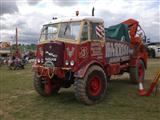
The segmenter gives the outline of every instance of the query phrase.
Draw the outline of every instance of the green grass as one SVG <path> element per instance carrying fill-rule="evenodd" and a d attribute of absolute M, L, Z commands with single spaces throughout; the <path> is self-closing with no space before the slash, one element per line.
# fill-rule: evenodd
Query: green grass
<path fill-rule="evenodd" d="M 18 70 L 14 71 L 8 70 L 7 66 L 1 66 L 0 69 L 0 120 L 160 120 L 160 88 L 156 96 L 152 95 L 149 97 L 141 97 L 137 96 L 137 91 L 138 87 L 137 85 L 133 85 L 130 83 L 127 73 L 122 76 L 113 76 L 112 80 L 108 86 L 108 92 L 105 100 L 98 104 L 91 106 L 84 105 L 76 101 L 74 96 L 74 92 L 73 87 L 66 89 L 61 89 L 60 93 L 56 96 L 48 97 L 47 98 L 39 96 L 34 90 L 32 83 L 32 76 L 33 74 L 31 69 L 31 65 L 27 65 L 25 70 Z M 160 70 L 160 59 L 150 59 L 148 62 L 148 67 L 145 78 L 146 80 L 146 86 L 148 86 L 159 68 Z"/>

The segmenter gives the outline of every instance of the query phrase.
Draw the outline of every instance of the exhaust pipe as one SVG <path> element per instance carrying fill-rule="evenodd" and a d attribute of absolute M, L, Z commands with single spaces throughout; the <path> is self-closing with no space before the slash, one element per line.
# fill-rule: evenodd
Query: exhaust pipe
<path fill-rule="evenodd" d="M 94 16 L 94 14 L 95 8 L 93 6 L 92 12 L 92 16 Z"/>

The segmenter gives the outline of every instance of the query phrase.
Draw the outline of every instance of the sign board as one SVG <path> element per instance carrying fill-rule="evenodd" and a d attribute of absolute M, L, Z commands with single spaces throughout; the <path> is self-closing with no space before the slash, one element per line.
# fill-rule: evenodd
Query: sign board
<path fill-rule="evenodd" d="M 130 54 L 132 53 L 132 49 L 131 51 L 129 44 L 127 42 L 115 41 L 106 41 L 106 58 L 108 63 L 112 63 L 121 62 L 128 61 L 130 58 Z"/>

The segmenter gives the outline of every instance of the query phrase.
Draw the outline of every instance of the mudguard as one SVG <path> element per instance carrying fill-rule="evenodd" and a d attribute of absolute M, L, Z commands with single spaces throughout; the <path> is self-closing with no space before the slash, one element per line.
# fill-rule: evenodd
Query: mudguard
<path fill-rule="evenodd" d="M 131 59 L 130 62 L 130 66 L 132 67 L 136 67 L 138 60 L 136 57 L 135 59 Z"/>
<path fill-rule="evenodd" d="M 103 69 L 103 65 L 99 62 L 97 60 L 93 60 L 88 63 L 84 65 L 74 73 L 74 77 L 79 78 L 83 78 L 85 75 L 90 66 L 94 65 L 98 65 L 102 67 Z"/>
<path fill-rule="evenodd" d="M 137 64 L 139 59 L 140 59 L 144 62 L 145 68 L 146 70 L 147 68 L 147 62 L 145 58 L 139 56 L 138 58 L 132 58 L 130 61 L 129 65 L 132 67 L 136 67 Z"/>

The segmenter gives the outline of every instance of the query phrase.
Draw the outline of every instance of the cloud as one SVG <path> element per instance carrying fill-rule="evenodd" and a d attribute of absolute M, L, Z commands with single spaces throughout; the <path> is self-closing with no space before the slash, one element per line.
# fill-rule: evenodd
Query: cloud
<path fill-rule="evenodd" d="M 18 8 L 16 4 L 16 1 L 12 1 L 2 0 L 0 2 L 0 8 L 1 6 L 0 11 L 0 15 L 6 14 L 7 13 L 11 14 L 17 12 L 18 12 Z"/>
<path fill-rule="evenodd" d="M 35 5 L 42 0 L 27 0 L 30 5 Z"/>
<path fill-rule="evenodd" d="M 54 3 L 58 5 L 63 7 L 64 6 L 69 6 L 67 7 L 72 6 L 74 6 L 72 5 L 78 4 L 78 0 L 53 0 Z"/>
<path fill-rule="evenodd" d="M 44 16 L 42 16 L 34 14 L 35 15 L 40 17 L 36 17 L 38 18 L 36 20 L 32 13 L 31 17 L 28 20 L 28 16 L 24 16 L 20 14 L 8 14 L 1 16 L 2 20 L 1 19 L 2 27 L 1 25 L 0 36 L 1 34 L 0 39 L 3 40 L 8 41 L 12 41 L 13 44 L 15 41 L 15 30 L 16 26 L 18 28 L 18 32 L 19 42 L 22 43 L 37 43 L 38 39 L 39 39 L 40 31 L 41 26 L 44 21 L 43 19 L 41 20 L 43 21 L 37 21 L 42 18 L 44 18 Z"/>
<path fill-rule="evenodd" d="M 1 21 L 1 30 L 8 30 L 18 27 L 25 29 L 27 26 L 26 22 L 21 20 L 22 19 L 15 19 L 15 21 L 13 21 L 13 22 L 7 19 L 2 18 L 4 19 L 2 20 Z M 9 23 L 9 21 L 10 21 L 10 22 Z M 6 23 L 7 23 L 7 24 L 6 25 Z"/>
<path fill-rule="evenodd" d="M 105 22 L 105 26 L 107 27 L 111 25 L 117 24 L 121 22 L 130 18 L 132 18 L 138 20 L 140 24 L 146 33 L 147 37 L 148 37 L 152 40 L 150 41 L 160 41 L 160 26 L 157 24 L 160 23 L 160 13 L 159 8 L 160 8 L 158 0 L 152 0 L 154 1 L 148 0 L 142 0 L 144 1 L 136 0 L 132 1 L 118 0 L 118 1 L 113 0 L 112 2 L 108 3 L 101 0 L 100 0 L 95 3 L 96 12 L 97 15 L 102 16 Z M 105 7 L 106 6 L 108 7 Z"/>
<path fill-rule="evenodd" d="M 19 10 L 17 6 L 17 3 L 21 2 L 22 3 L 26 1 L 24 0 L 8 0 L 10 1 L 6 0 L 1 0 L 0 3 L 0 8 L 1 6 L 0 11 L 0 15 L 6 14 L 9 13 L 7 14 L 12 14 L 16 12 L 19 12 Z M 28 4 L 30 5 L 34 5 L 38 4 L 38 2 L 42 1 L 40 0 L 27 0 Z"/>
<path fill-rule="evenodd" d="M 106 27 L 117 24 L 127 19 L 132 18 L 138 20 L 140 24 L 146 33 L 148 37 L 150 37 L 151 40 L 155 41 L 159 40 L 160 36 L 160 22 L 159 1 L 143 0 L 142 1 L 138 0 L 131 1 L 129 0 L 106 0 L 108 1 L 100 0 L 96 0 L 92 1 L 90 0 L 86 0 L 84 3 L 84 0 L 79 0 L 81 1 L 75 0 L 76 1 L 69 0 L 63 1 L 65 0 L 36 0 L 32 2 L 31 1 L 33 0 L 16 0 L 16 2 L 13 2 L 17 9 L 17 12 L 15 8 L 15 11 L 11 11 L 11 13 L 7 12 L 2 12 L 4 13 L 0 16 L 1 22 L 0 37 L 0 41 L 5 40 L 11 40 L 11 36 L 15 36 L 15 28 L 18 27 L 19 31 L 19 39 L 21 42 L 30 43 L 35 43 L 39 40 L 40 30 L 41 28 L 44 23 L 49 23 L 52 19 L 54 17 L 62 18 L 63 17 L 69 18 L 70 17 L 75 16 L 75 11 L 79 10 L 80 14 L 80 16 L 90 16 L 93 6 L 95 7 L 95 16 L 99 16 L 102 17 L 105 22 L 105 27 Z M 10 9 L 7 5 L 3 5 L 7 8 L 5 9 Z M 12 2 L 8 3 L 6 2 L 4 3 L 11 4 Z M 5 14 L 8 13 L 10 14 Z"/>

